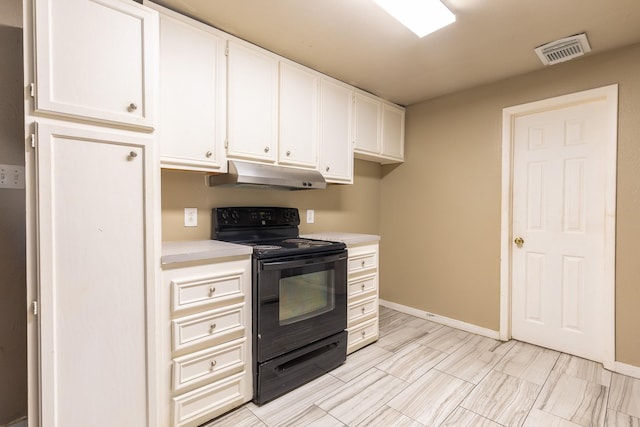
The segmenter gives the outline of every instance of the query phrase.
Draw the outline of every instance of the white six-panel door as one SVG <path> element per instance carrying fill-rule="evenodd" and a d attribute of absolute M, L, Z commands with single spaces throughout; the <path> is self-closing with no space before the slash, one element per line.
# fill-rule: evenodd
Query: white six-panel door
<path fill-rule="evenodd" d="M 512 306 L 511 323 L 513 338 L 599 361 L 604 361 L 607 337 L 602 328 L 610 314 L 604 303 L 610 299 L 606 278 L 607 272 L 606 242 L 607 236 L 607 140 L 611 126 L 606 99 L 601 98 L 548 110 L 515 116 L 513 123 L 511 274 Z"/>

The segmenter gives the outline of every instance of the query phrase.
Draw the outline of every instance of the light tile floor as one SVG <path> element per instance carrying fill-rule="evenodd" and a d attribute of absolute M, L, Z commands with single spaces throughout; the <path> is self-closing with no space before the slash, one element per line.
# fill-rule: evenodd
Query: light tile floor
<path fill-rule="evenodd" d="M 401 313 L 380 306 L 380 337 L 379 341 L 348 356 L 346 363 L 329 373 L 259 408 L 251 402 L 203 426 L 209 427 L 308 426 L 322 427 L 343 426 L 416 426 L 480 426 L 571 427 L 575 426 L 640 427 L 640 380 L 606 371 L 600 364 L 518 341 L 503 342 L 468 333 Z"/>

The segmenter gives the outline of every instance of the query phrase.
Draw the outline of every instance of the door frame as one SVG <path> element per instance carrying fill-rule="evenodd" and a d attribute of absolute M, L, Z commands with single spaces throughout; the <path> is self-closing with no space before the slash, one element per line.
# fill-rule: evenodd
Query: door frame
<path fill-rule="evenodd" d="M 615 362 L 615 260 L 617 145 L 618 99 L 618 84 L 602 87 L 505 108 L 503 109 L 502 132 L 502 171 L 500 263 L 500 339 L 507 340 L 512 337 L 511 325 L 512 287 L 511 279 L 512 271 L 512 228 L 513 214 L 512 210 L 513 182 L 513 151 L 515 119 L 521 116 L 568 107 L 595 101 L 605 101 L 609 125 L 605 132 L 605 221 L 604 225 L 605 239 L 603 291 L 601 297 L 602 309 L 599 314 L 597 335 L 600 343 L 604 346 L 602 362 L 607 369 L 613 369 Z"/>

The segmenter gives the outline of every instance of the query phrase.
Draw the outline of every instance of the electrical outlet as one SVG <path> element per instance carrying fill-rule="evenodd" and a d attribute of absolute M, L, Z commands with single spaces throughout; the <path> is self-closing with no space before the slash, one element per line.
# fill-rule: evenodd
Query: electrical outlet
<path fill-rule="evenodd" d="M 196 227 L 197 225 L 197 208 L 184 208 L 184 226 L 187 227 Z"/>
<path fill-rule="evenodd" d="M 8 165 L 4 165 L 0 164 L 0 188 L 23 189 L 25 188 L 25 166 Z"/>
<path fill-rule="evenodd" d="M 312 209 L 308 209 L 306 212 L 306 221 L 309 225 L 310 224 L 314 223 L 314 210 Z"/>

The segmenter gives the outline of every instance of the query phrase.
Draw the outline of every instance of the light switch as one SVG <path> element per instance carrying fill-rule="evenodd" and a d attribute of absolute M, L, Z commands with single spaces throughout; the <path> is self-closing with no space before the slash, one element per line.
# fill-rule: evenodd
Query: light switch
<path fill-rule="evenodd" d="M 197 208 L 184 208 L 184 226 L 187 227 L 196 227 L 197 225 Z"/>
<path fill-rule="evenodd" d="M 0 188 L 25 189 L 25 166 L 7 165 L 2 164 L 0 167 Z"/>
<path fill-rule="evenodd" d="M 310 224 L 314 223 L 314 211 L 313 209 L 309 209 L 306 211 L 307 215 L 306 221 L 309 225 Z"/>

